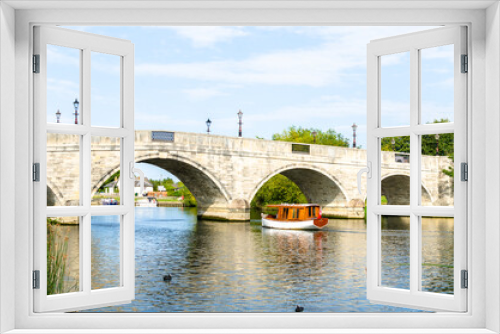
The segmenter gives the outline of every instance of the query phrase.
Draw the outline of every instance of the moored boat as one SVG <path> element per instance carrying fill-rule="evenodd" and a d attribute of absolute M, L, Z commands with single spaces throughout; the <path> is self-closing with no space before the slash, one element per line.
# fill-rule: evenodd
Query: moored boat
<path fill-rule="evenodd" d="M 328 218 L 321 218 L 321 210 L 319 205 L 315 204 L 281 204 L 279 205 L 268 205 L 269 208 L 277 208 L 278 210 L 277 214 L 275 215 L 266 214 L 262 213 L 262 226 L 269 228 L 293 230 L 320 230 L 328 224 Z"/>
<path fill-rule="evenodd" d="M 155 198 L 151 197 L 149 197 L 147 198 L 138 200 L 137 202 L 136 200 L 136 206 L 141 207 L 157 207 L 158 205 L 158 203 Z"/>

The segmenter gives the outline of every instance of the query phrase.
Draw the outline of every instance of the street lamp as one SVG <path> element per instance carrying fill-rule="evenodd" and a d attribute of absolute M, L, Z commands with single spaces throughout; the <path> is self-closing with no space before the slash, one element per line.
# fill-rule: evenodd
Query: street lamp
<path fill-rule="evenodd" d="M 393 150 L 394 152 L 395 150 L 395 139 L 393 138 L 392 137 L 391 142 Z"/>
<path fill-rule="evenodd" d="M 313 137 L 314 144 L 316 144 L 316 139 L 317 133 L 318 132 L 314 131 L 311 133 Z"/>
<path fill-rule="evenodd" d="M 210 125 L 213 123 L 209 120 L 211 119 L 207 119 L 206 123 L 207 127 L 207 134 L 210 134 Z"/>
<path fill-rule="evenodd" d="M 436 154 L 438 157 L 439 153 L 439 136 L 440 138 L 439 134 L 437 134 L 435 135 L 436 141 Z"/>
<path fill-rule="evenodd" d="M 239 132 L 238 137 L 242 137 L 242 118 L 243 114 L 241 110 L 240 109 L 238 113 L 237 113 L 239 120 Z"/>
<path fill-rule="evenodd" d="M 75 124 L 78 124 L 78 114 L 79 116 L 78 110 L 79 106 L 79 102 L 77 98 L 75 98 L 75 101 L 73 103 L 75 110 L 75 114 L 74 112 L 75 118 Z"/>
<path fill-rule="evenodd" d="M 352 126 L 353 132 L 353 148 L 356 148 L 356 131 L 358 126 L 357 126 L 354 122 Z"/>
<path fill-rule="evenodd" d="M 60 123 L 60 121 L 61 113 L 59 109 L 58 109 L 56 113 L 56 122 L 59 123 Z"/>

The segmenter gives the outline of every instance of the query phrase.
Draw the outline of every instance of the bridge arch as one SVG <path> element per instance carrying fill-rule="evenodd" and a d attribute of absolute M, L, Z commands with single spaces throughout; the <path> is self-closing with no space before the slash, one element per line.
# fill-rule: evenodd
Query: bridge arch
<path fill-rule="evenodd" d="M 381 195 L 385 196 L 387 200 L 387 205 L 410 205 L 410 178 L 409 174 L 396 173 L 398 174 L 389 174 L 382 177 L 381 182 Z M 429 205 L 433 202 L 431 194 L 427 186 L 426 187 L 422 181 L 421 185 L 422 203 L 424 205 Z"/>
<path fill-rule="evenodd" d="M 285 176 L 297 185 L 304 194 L 309 202 L 316 203 L 324 207 L 345 206 L 349 201 L 348 193 L 337 179 L 326 171 L 318 167 L 304 164 L 292 164 L 280 168 L 270 173 L 256 185 L 250 194 L 248 201 L 251 202 L 261 187 L 274 176 L 280 174 Z"/>
<path fill-rule="evenodd" d="M 223 197 L 227 203 L 231 201 L 231 197 L 219 180 L 205 168 L 199 164 L 183 157 L 162 157 L 158 154 L 146 155 L 135 158 L 135 163 L 148 163 L 169 171 L 180 179 L 194 195 L 197 200 L 202 197 L 199 191 L 196 183 L 189 180 L 190 174 L 188 178 L 184 175 L 193 172 L 199 173 L 203 175 L 201 185 L 205 187 L 207 182 L 213 189 L 214 187 L 218 190 L 217 197 Z M 99 176 L 98 180 L 93 183 L 92 190 L 93 195 L 104 183 L 107 179 L 120 170 L 120 164 L 107 169 L 107 170 Z M 194 192 L 199 192 L 198 197 Z"/>
<path fill-rule="evenodd" d="M 209 170 L 198 163 L 184 157 L 174 156 L 166 157 L 162 157 L 156 155 L 148 155 L 137 157 L 134 161 L 139 162 L 148 163 L 156 166 L 168 171 L 180 179 L 193 194 L 198 202 L 209 202 L 220 201 L 226 203 L 230 202 L 232 198 L 225 188 L 215 175 L 212 174 Z"/>
<path fill-rule="evenodd" d="M 52 185 L 47 182 L 47 187 L 46 185 L 47 190 L 46 197 L 47 202 L 47 206 L 60 206 L 65 204 L 60 200 L 64 197 L 63 196 L 59 190 L 58 191 L 57 186 Z"/>

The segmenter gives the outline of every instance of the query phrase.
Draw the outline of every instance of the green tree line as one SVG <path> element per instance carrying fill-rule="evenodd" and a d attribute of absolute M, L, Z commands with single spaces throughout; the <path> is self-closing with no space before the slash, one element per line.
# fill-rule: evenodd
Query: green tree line
<path fill-rule="evenodd" d="M 433 156 L 447 156 L 454 162 L 454 133 L 447 133 L 445 134 L 439 134 L 436 138 L 436 135 L 421 135 L 421 151 L 422 155 Z M 386 137 L 381 139 L 381 151 L 391 151 L 405 153 L 410 153 L 410 136 L 402 136 L 400 137 Z M 454 178 L 454 168 L 451 166 L 446 169 L 442 170 L 444 174 Z M 439 120 L 435 120 L 431 123 L 448 123 L 449 119 L 440 119 Z"/>
<path fill-rule="evenodd" d="M 278 174 L 267 181 L 259 190 L 251 202 L 251 207 L 261 208 L 269 204 L 290 203 L 308 203 L 307 199 L 298 186 L 285 176 Z M 344 147 L 349 147 L 349 140 L 341 134 L 336 132 L 332 129 L 325 131 L 315 128 L 305 128 L 292 126 L 280 133 L 274 134 L 272 137 L 273 140 L 299 143 L 325 145 Z"/>

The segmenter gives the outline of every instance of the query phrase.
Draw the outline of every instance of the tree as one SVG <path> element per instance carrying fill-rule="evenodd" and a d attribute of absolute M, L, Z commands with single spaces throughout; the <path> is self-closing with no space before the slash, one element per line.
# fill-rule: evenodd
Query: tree
<path fill-rule="evenodd" d="M 259 190 L 251 201 L 251 207 L 256 207 L 260 208 L 269 204 L 292 203 L 308 203 L 307 199 L 298 186 L 288 178 L 280 174 L 278 174 L 267 181 Z"/>
<path fill-rule="evenodd" d="M 173 181 L 171 178 L 167 178 L 165 179 L 157 180 L 149 179 L 149 180 L 153 185 L 153 189 L 154 191 L 158 191 L 158 187 L 161 186 L 166 187 L 164 188 L 168 190 L 169 186 L 171 187 L 172 183 L 173 185 Z"/>
<path fill-rule="evenodd" d="M 421 141 L 422 155 L 435 156 L 447 156 L 454 162 L 454 133 L 447 133 L 445 134 L 440 134 L 438 138 L 434 135 L 423 135 Z M 404 136 L 402 137 L 386 137 L 381 139 L 381 151 L 390 151 L 410 153 L 410 136 Z M 452 165 L 447 169 L 441 170 L 444 174 L 454 178 L 454 169 Z M 448 123 L 449 119 L 440 119 L 439 120 L 435 120 L 431 123 Z M 393 138 L 395 143 L 393 145 L 392 143 Z"/>
<path fill-rule="evenodd" d="M 423 135 L 421 140 L 422 146 L 422 154 L 432 156 L 451 156 L 454 151 L 454 133 L 448 133 L 446 134 L 440 134 L 438 139 L 435 135 Z M 403 136 L 401 137 L 386 137 L 381 139 L 381 151 L 390 151 L 410 153 L 410 136 Z M 439 120 L 435 120 L 431 123 L 448 123 L 449 119 L 441 119 Z M 393 138 L 395 143 L 393 145 L 392 143 Z"/>
<path fill-rule="evenodd" d="M 300 127 L 292 126 L 285 130 L 281 133 L 275 134 L 272 137 L 273 140 L 279 141 L 283 141 L 309 144 L 328 145 L 334 146 L 349 147 L 349 141 L 346 137 L 345 139 L 342 134 L 335 132 L 332 128 L 324 132 L 318 129 L 313 128 L 307 129 Z M 316 132 L 316 137 L 315 139 L 312 132 Z"/>
<path fill-rule="evenodd" d="M 98 190 L 98 192 L 103 192 L 105 191 L 104 186 L 111 182 L 112 182 L 119 179 L 120 177 L 120 170 L 119 170 L 113 174 L 108 178 L 106 179 Z"/>
<path fill-rule="evenodd" d="M 196 207 L 197 205 L 196 199 L 195 198 L 189 190 L 182 182 L 178 182 L 179 192 L 182 197 L 183 195 L 183 198 L 184 206 L 189 207 Z"/>

